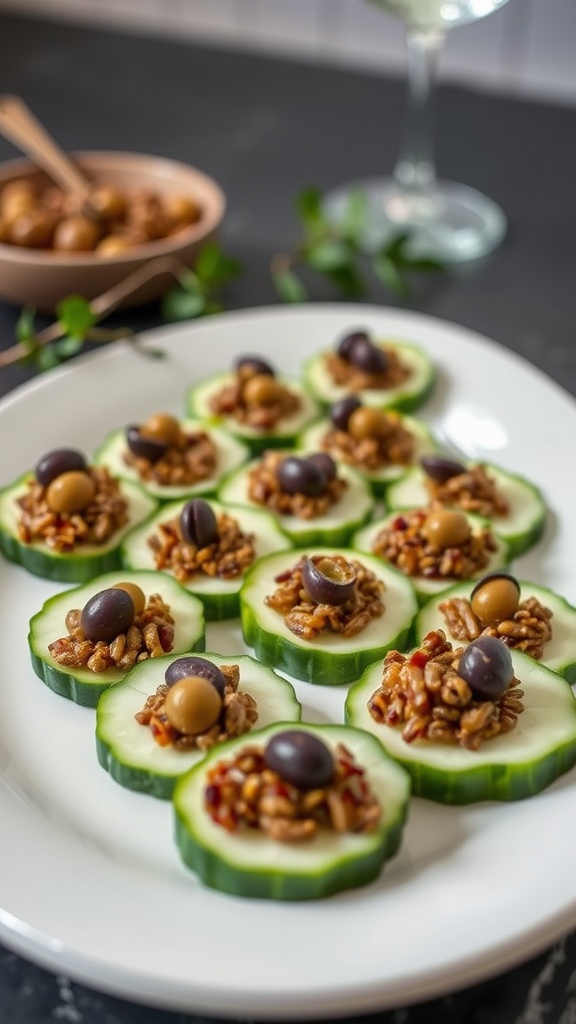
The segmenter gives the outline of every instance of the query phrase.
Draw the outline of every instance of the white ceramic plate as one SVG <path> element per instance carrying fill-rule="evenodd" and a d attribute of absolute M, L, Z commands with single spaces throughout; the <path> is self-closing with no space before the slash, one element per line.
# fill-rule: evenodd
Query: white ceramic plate
<path fill-rule="evenodd" d="M 54 695 L 31 672 L 26 645 L 27 622 L 48 595 L 60 588 L 1 561 L 0 574 L 0 937 L 6 944 L 44 966 L 111 993 L 168 1008 L 223 1015 L 280 1018 L 333 1017 L 410 1003 L 460 987 L 502 970 L 541 950 L 576 922 L 576 771 L 534 799 L 510 805 L 484 804 L 458 810 L 415 799 L 401 852 L 371 886 L 321 902 L 285 905 L 231 898 L 203 889 L 181 865 L 172 842 L 170 806 L 119 788 L 96 763 L 92 713 Z M 169 353 L 164 361 L 149 360 L 120 345 L 34 381 L 0 403 L 1 483 L 9 482 L 47 450 L 70 443 L 90 451 L 106 432 L 160 409 L 181 412 L 184 388 L 206 373 L 227 367 L 236 354 L 262 352 L 286 372 L 298 372 L 301 358 L 330 345 L 346 330 L 359 326 L 424 345 L 438 364 L 439 383 L 425 414 L 433 426 L 467 455 L 485 458 L 526 475 L 541 486 L 553 512 L 539 548 L 516 564 L 520 577 L 541 581 L 576 602 L 576 486 L 573 472 L 576 405 L 569 396 L 518 357 L 462 328 L 422 316 L 365 306 L 334 306 L 249 311 L 149 333 L 149 342 Z M 345 692 L 297 683 L 298 692 L 309 720 L 341 720 Z M 209 629 L 209 646 L 228 654 L 242 648 L 237 625 L 217 625 Z"/>

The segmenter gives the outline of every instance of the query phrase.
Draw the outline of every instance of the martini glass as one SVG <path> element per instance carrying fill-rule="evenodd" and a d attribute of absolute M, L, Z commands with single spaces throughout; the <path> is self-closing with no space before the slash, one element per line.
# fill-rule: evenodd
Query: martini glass
<path fill-rule="evenodd" d="M 344 219 L 353 195 L 362 193 L 366 208 L 366 225 L 363 242 L 368 251 L 373 251 L 399 232 L 408 231 L 413 255 L 430 255 L 447 262 L 457 262 L 477 258 L 491 251 L 500 243 L 506 232 L 506 216 L 497 204 L 473 188 L 455 182 L 438 180 L 435 166 L 432 125 L 432 103 L 437 59 L 447 30 L 485 17 L 504 5 L 508 0 L 370 0 L 380 7 L 402 17 L 406 24 L 408 87 L 408 101 L 403 143 L 391 178 L 364 179 L 346 184 L 327 194 L 324 201 L 327 216 L 337 222 Z"/>

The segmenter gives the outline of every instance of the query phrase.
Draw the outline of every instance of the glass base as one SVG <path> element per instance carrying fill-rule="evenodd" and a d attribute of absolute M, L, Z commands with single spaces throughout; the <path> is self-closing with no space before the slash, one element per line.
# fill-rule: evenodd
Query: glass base
<path fill-rule="evenodd" d="M 431 256 L 446 262 L 466 261 L 483 256 L 498 246 L 506 233 L 507 221 L 500 207 L 481 193 L 465 185 L 444 181 L 437 182 L 430 193 L 413 192 L 402 189 L 393 179 L 365 179 L 346 184 L 326 194 L 324 198 L 324 210 L 327 217 L 336 223 L 343 221 L 351 195 L 360 192 L 364 195 L 366 204 L 366 225 L 362 235 L 362 246 L 368 253 L 378 249 L 389 239 L 405 229 L 410 231 L 410 252 L 416 256 Z"/>

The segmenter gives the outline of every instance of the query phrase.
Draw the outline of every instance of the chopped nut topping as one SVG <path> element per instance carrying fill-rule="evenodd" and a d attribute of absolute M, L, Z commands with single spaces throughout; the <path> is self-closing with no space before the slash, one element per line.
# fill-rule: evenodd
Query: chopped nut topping
<path fill-rule="evenodd" d="M 413 462 L 415 448 L 413 435 L 402 425 L 397 414 L 392 412 L 385 414 L 391 430 L 384 437 L 369 437 L 358 439 L 351 436 L 348 432 L 335 427 L 329 430 L 321 441 L 321 447 L 346 463 L 366 472 L 373 472 L 392 465 L 409 465 Z"/>
<path fill-rule="evenodd" d="M 211 411 L 216 415 L 231 417 L 241 424 L 263 433 L 272 431 L 280 421 L 295 414 L 300 410 L 302 403 L 300 396 L 290 390 L 276 378 L 270 378 L 274 383 L 274 392 L 270 387 L 265 402 L 253 401 L 254 390 L 246 389 L 247 384 L 257 375 L 248 364 L 239 368 L 233 379 L 212 397 L 210 404 Z"/>
<path fill-rule="evenodd" d="M 351 560 L 351 564 L 356 572 L 356 584 L 351 598 L 342 605 L 318 604 L 312 600 L 302 584 L 302 569 L 306 560 L 304 555 L 293 567 L 276 576 L 274 581 L 280 584 L 276 590 L 266 598 L 266 604 L 284 617 L 285 624 L 294 634 L 305 640 L 311 640 L 323 631 L 337 633 L 345 638 L 355 636 L 366 628 L 371 620 L 382 615 L 386 609 L 382 599 L 385 588 L 385 584 L 359 561 Z M 332 561 L 346 564 L 346 559 L 334 554 Z"/>
<path fill-rule="evenodd" d="M 217 465 L 217 449 L 215 444 L 206 432 L 198 431 L 194 433 L 182 433 L 180 444 L 170 446 L 158 460 L 153 462 L 146 458 L 138 457 L 128 448 L 124 455 L 124 462 L 135 469 L 140 479 L 166 486 L 193 485 L 213 475 Z"/>
<path fill-rule="evenodd" d="M 155 693 L 147 698 L 143 709 L 134 716 L 139 724 L 149 727 L 156 742 L 162 746 L 170 745 L 181 751 L 188 751 L 196 749 L 206 751 L 216 744 L 241 735 L 249 731 L 258 719 L 257 702 L 247 693 L 238 691 L 240 676 L 239 665 L 219 666 L 226 681 L 222 712 L 219 721 L 204 733 L 189 735 L 178 732 L 170 722 L 165 713 L 165 701 L 169 688 L 166 684 L 159 685 Z"/>
<path fill-rule="evenodd" d="M 394 727 L 403 725 L 402 736 L 405 741 L 426 740 L 478 750 L 483 742 L 513 729 L 524 706 L 521 700 L 523 693 L 518 680 L 514 677 L 505 693 L 498 700 L 476 700 L 468 683 L 458 675 L 458 667 L 464 648 L 453 649 L 442 630 L 428 633 L 418 650 L 406 655 L 396 651 L 389 652 L 384 659 L 382 683 L 369 700 L 368 709 L 375 721 Z"/>
<path fill-rule="evenodd" d="M 277 842 L 298 842 L 312 839 L 322 829 L 338 832 L 368 833 L 375 830 L 381 818 L 381 807 L 369 787 L 363 768 L 357 764 L 352 753 L 341 743 L 336 746 L 334 756 L 335 768 L 333 781 L 327 787 L 304 791 L 292 784 L 285 782 L 277 772 L 265 767 L 263 751 L 255 746 L 246 746 L 230 760 L 217 762 L 208 772 L 204 806 L 212 819 L 230 833 L 242 828 L 260 829 Z"/>
<path fill-rule="evenodd" d="M 488 528 L 473 530 L 468 540 L 458 546 L 440 548 L 434 545 L 423 535 L 422 530 L 428 516 L 434 510 L 430 508 L 405 511 L 398 515 L 375 536 L 372 548 L 373 553 L 391 562 L 405 574 L 412 577 L 468 579 L 488 565 L 491 552 L 496 551 L 496 541 Z"/>
<path fill-rule="evenodd" d="M 42 540 L 49 548 L 59 552 L 67 553 L 82 545 L 104 545 L 113 534 L 128 523 L 128 503 L 120 492 L 120 482 L 111 476 L 105 467 L 90 466 L 84 471 L 94 482 L 96 491 L 93 499 L 87 507 L 80 512 L 70 513 L 51 511 L 46 499 L 47 489 L 35 479 L 29 480 L 27 493 L 17 501 L 21 511 L 18 527 L 19 539 L 28 545 Z"/>
<path fill-rule="evenodd" d="M 49 644 L 48 649 L 52 658 L 63 666 L 86 668 L 95 673 L 101 673 L 113 668 L 126 672 L 138 662 L 169 653 L 172 649 L 174 636 L 174 620 L 169 607 L 158 594 L 151 594 L 143 611 L 135 616 L 134 622 L 125 635 L 121 634 L 109 644 L 103 641 L 91 641 L 86 637 L 81 625 L 81 609 L 71 609 L 66 616 L 65 623 L 68 635 Z"/>
<path fill-rule="evenodd" d="M 402 385 L 411 375 L 411 369 L 404 364 L 394 348 L 382 346 L 386 356 L 386 367 L 384 372 L 376 374 L 363 371 L 348 360 L 343 358 L 335 352 L 327 352 L 326 357 L 326 368 L 332 380 L 335 385 L 345 387 L 351 391 L 378 389 L 388 390 Z"/>
<path fill-rule="evenodd" d="M 218 539 L 213 543 L 201 548 L 187 542 L 183 539 L 178 518 L 157 525 L 156 531 L 147 540 L 153 552 L 156 568 L 160 570 L 169 570 L 179 582 L 186 582 L 198 573 L 223 579 L 233 579 L 243 574 L 256 558 L 254 535 L 244 533 L 236 519 L 225 513 L 217 515 Z"/>
<path fill-rule="evenodd" d="M 309 496 L 299 493 L 289 494 L 282 489 L 277 476 L 277 469 L 286 457 L 285 453 L 271 450 L 265 452 L 258 463 L 248 473 L 248 495 L 250 500 L 280 515 L 292 515 L 305 520 L 313 519 L 326 514 L 331 507 L 340 499 L 348 487 L 348 482 L 337 476 L 326 484 L 326 489 L 321 495 Z"/>
<path fill-rule="evenodd" d="M 482 635 L 494 636 L 502 640 L 508 647 L 520 650 L 537 660 L 542 658 L 545 646 L 552 636 L 551 620 L 553 616 L 553 612 L 540 603 L 536 597 L 523 600 L 512 617 L 499 623 L 484 627 L 472 610 L 470 601 L 465 598 L 450 598 L 438 604 L 449 634 L 457 640 L 469 642 Z"/>
<path fill-rule="evenodd" d="M 449 505 L 457 507 L 464 511 L 481 515 L 486 517 L 503 516 L 509 514 L 509 505 L 505 498 L 499 493 L 497 484 L 488 474 L 484 466 L 479 464 L 470 467 L 463 472 L 452 476 L 443 482 L 436 481 L 426 476 L 424 481 L 431 503 L 438 505 Z"/>

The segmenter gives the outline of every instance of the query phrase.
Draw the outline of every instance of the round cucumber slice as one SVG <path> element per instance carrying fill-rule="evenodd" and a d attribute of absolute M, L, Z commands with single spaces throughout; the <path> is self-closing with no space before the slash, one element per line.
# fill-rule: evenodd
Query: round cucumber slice
<path fill-rule="evenodd" d="M 414 795 L 449 804 L 464 804 L 486 800 L 508 801 L 522 799 L 538 793 L 576 764 L 576 700 L 567 681 L 518 651 L 511 651 L 514 671 L 524 691 L 524 708 L 513 731 L 485 742 L 477 752 L 419 739 L 410 744 L 402 739 L 401 730 L 375 722 L 367 708 L 368 700 L 379 686 L 382 676 L 382 667 L 380 663 L 371 666 L 349 692 L 345 709 L 346 721 L 377 736 L 386 751 L 407 769 L 411 776 Z"/>
<path fill-rule="evenodd" d="M 212 751 L 201 763 L 178 782 L 173 799 L 176 822 L 176 840 L 183 862 L 194 871 L 205 885 L 229 894 L 254 898 L 284 900 L 306 900 L 323 898 L 344 890 L 365 885 L 377 878 L 385 862 L 391 859 L 398 851 L 408 810 L 410 782 L 406 772 L 386 756 L 378 743 L 365 732 L 341 726 L 314 726 L 306 724 L 300 727 L 318 736 L 333 749 L 343 742 L 366 772 L 368 783 L 383 809 L 378 829 L 370 833 L 338 833 L 322 830 L 309 843 L 278 843 L 256 829 L 229 833 L 213 822 L 204 809 L 204 797 L 207 773 L 214 762 L 235 754 L 246 742 L 246 738 L 240 738 Z M 265 744 L 275 734 L 287 726 L 279 724 L 252 734 L 247 742 Z"/>
<path fill-rule="evenodd" d="M 244 463 L 249 458 L 249 448 L 223 429 L 195 420 L 188 419 L 180 421 L 180 428 L 191 433 L 195 430 L 201 429 L 209 435 L 217 450 L 216 472 L 195 484 L 175 485 L 162 485 L 153 481 L 142 480 L 134 468 L 126 464 L 124 457 L 128 449 L 125 430 L 119 429 L 109 434 L 94 453 L 94 462 L 107 467 L 113 475 L 138 483 L 151 496 L 162 501 L 172 501 L 185 496 L 189 497 L 210 494 L 215 492 L 219 483 L 224 476 Z"/>
<path fill-rule="evenodd" d="M 237 422 L 234 418 L 215 415 L 211 407 L 212 398 L 225 386 L 229 384 L 235 379 L 232 372 L 213 374 L 190 389 L 186 397 L 186 407 L 191 415 L 223 426 L 234 436 L 246 443 L 255 455 L 269 448 L 288 447 L 294 443 L 299 432 L 320 415 L 319 406 L 303 384 L 296 378 L 284 375 L 277 375 L 277 380 L 300 397 L 301 407 L 292 415 L 281 419 L 272 431 L 262 432 L 248 425 Z"/>
<path fill-rule="evenodd" d="M 334 633 L 323 633 L 310 642 L 298 637 L 285 625 L 283 617 L 265 604 L 265 599 L 276 588 L 275 577 L 293 566 L 299 559 L 299 552 L 286 552 L 263 559 L 249 573 L 240 593 L 242 628 L 245 642 L 254 649 L 259 660 L 295 677 L 318 685 L 335 686 L 357 680 L 366 666 L 381 657 L 391 648 L 402 648 L 408 642 L 411 626 L 417 610 L 417 603 L 413 588 L 407 578 L 373 556 L 359 555 L 351 550 L 322 547 L 313 547 L 305 552 L 310 555 L 342 556 L 349 559 L 355 558 L 375 573 L 385 586 L 383 601 L 385 608 L 383 615 L 372 620 L 362 632 L 349 639 Z"/>
<path fill-rule="evenodd" d="M 563 598 L 549 589 L 530 582 L 518 581 L 520 586 L 520 601 L 533 597 L 554 613 L 551 623 L 552 636 L 545 646 L 541 663 L 553 671 L 561 675 L 571 683 L 576 682 L 576 609 Z M 430 631 L 443 630 L 448 638 L 455 646 L 463 642 L 452 636 L 439 607 L 441 602 L 454 598 L 470 599 L 473 584 L 463 583 L 444 591 L 440 598 L 433 598 L 423 606 L 415 621 L 415 635 L 417 644 Z"/>
<path fill-rule="evenodd" d="M 537 487 L 521 476 L 511 473 L 491 464 L 485 464 L 486 469 L 496 482 L 499 491 L 508 504 L 509 510 L 508 514 L 489 517 L 493 531 L 504 539 L 509 547 L 510 557 L 517 557 L 535 544 L 541 536 L 546 521 L 546 506 L 541 494 Z M 415 467 L 390 486 L 386 496 L 389 509 L 396 510 L 420 506 L 428 503 L 428 494 L 424 484 L 425 474 L 419 467 Z"/>
<path fill-rule="evenodd" d="M 407 412 L 415 409 L 422 405 L 431 392 L 435 382 L 435 368 L 429 356 L 418 346 L 402 341 L 391 339 L 380 339 L 378 343 L 385 349 L 393 349 L 410 371 L 410 375 L 403 384 L 398 387 L 387 389 L 368 389 L 357 392 L 363 403 L 381 407 L 393 407 Z M 305 361 L 303 368 L 303 379 L 312 394 L 325 409 L 351 392 L 347 388 L 335 385 L 327 371 L 325 359 L 327 352 L 323 351 Z"/>
<path fill-rule="evenodd" d="M 279 526 L 297 547 L 324 543 L 338 545 L 345 545 L 355 531 L 369 519 L 374 506 L 374 501 L 369 485 L 360 474 L 339 462 L 337 475 L 348 482 L 348 487 L 339 501 L 334 504 L 327 514 L 311 519 L 304 519 L 288 515 L 276 515 L 276 521 Z M 218 492 L 219 499 L 224 503 L 236 504 L 256 508 L 260 508 L 248 498 L 248 473 L 257 464 L 256 460 L 229 476 L 222 484 Z"/>
<path fill-rule="evenodd" d="M 205 618 L 210 621 L 222 620 L 236 617 L 239 613 L 239 594 L 244 575 L 231 579 L 222 579 L 199 572 L 181 585 L 203 602 Z M 220 503 L 211 500 L 210 505 L 216 515 L 226 512 L 237 520 L 243 532 L 254 535 L 254 546 L 257 559 L 277 551 L 292 548 L 292 541 L 278 526 L 269 514 L 260 510 Z M 125 538 L 121 554 L 123 565 L 129 569 L 156 569 L 154 555 L 148 541 L 160 524 L 179 517 L 185 502 L 180 501 L 164 506 L 144 524 L 134 530 Z M 165 569 L 161 573 L 170 575 L 169 570 Z"/>
<path fill-rule="evenodd" d="M 20 565 L 34 575 L 56 581 L 71 583 L 84 583 L 103 573 L 120 567 L 120 544 L 127 532 L 152 514 L 159 504 L 143 491 L 141 487 L 127 481 L 121 482 L 121 492 L 128 504 L 128 522 L 103 545 L 78 545 L 77 550 L 67 553 L 53 551 L 43 542 L 27 544 L 20 541 L 18 532 L 19 508 L 16 501 L 27 492 L 27 483 L 31 478 L 28 473 L 17 481 L 0 491 L 0 550 L 7 559 Z"/>
<path fill-rule="evenodd" d="M 417 463 L 422 455 L 439 450 L 439 446 L 433 437 L 427 425 L 422 421 L 408 415 L 400 415 L 401 425 L 412 435 L 414 446 L 413 463 Z M 380 497 L 385 494 L 389 486 L 404 475 L 407 470 L 406 464 L 390 464 L 378 470 L 368 471 L 360 467 L 355 467 L 357 471 L 368 481 L 375 496 Z M 297 447 L 307 452 L 311 452 L 324 450 L 323 440 L 332 427 L 331 421 L 327 418 L 315 423 L 300 435 L 297 442 Z M 338 450 L 326 449 L 338 459 Z"/>
<path fill-rule="evenodd" d="M 97 710 L 96 740 L 99 763 L 109 772 L 114 780 L 124 787 L 164 799 L 171 797 L 177 779 L 205 757 L 203 750 L 180 751 L 171 746 L 163 747 L 156 743 L 149 728 L 138 723 L 134 717 L 143 707 L 148 696 L 155 693 L 158 686 L 162 684 L 167 666 L 176 659 L 172 655 L 139 664 L 125 677 L 124 681 L 106 692 L 100 699 Z M 298 722 L 301 716 L 301 708 L 292 685 L 247 655 L 222 656 L 210 653 L 202 656 L 218 665 L 238 664 L 240 668 L 240 690 L 249 694 L 256 700 L 258 711 L 258 728 L 267 726 L 279 720 Z M 250 741 L 251 731 L 242 737 L 244 742 Z"/>
<path fill-rule="evenodd" d="M 71 609 L 82 608 L 93 595 L 120 582 L 133 582 L 139 586 L 147 597 L 156 593 L 168 604 L 174 620 L 174 632 L 172 657 L 191 651 L 202 652 L 205 646 L 205 626 L 202 604 L 168 575 L 155 572 L 131 572 L 116 570 L 96 578 L 86 585 L 62 592 L 47 600 L 40 611 L 30 621 L 28 641 L 34 671 L 54 692 L 84 706 L 96 707 L 99 698 L 109 687 L 123 679 L 128 674 L 118 669 L 109 669 L 102 673 L 95 673 L 87 668 L 64 666 L 52 658 L 48 648 L 52 642 L 67 635 L 65 617 Z"/>
<path fill-rule="evenodd" d="M 353 537 L 351 543 L 354 548 L 360 551 L 372 553 L 375 540 L 380 530 L 386 526 L 397 516 L 399 512 L 393 512 L 377 522 L 369 525 L 357 532 Z M 431 579 L 420 576 L 410 577 L 421 605 L 432 596 L 442 593 L 455 583 L 453 576 L 442 579 L 435 578 Z M 494 571 L 505 567 L 509 561 L 509 551 L 507 543 L 501 537 L 494 534 L 496 548 L 490 555 L 488 564 L 471 578 L 476 579 Z M 489 525 L 487 520 L 471 514 L 466 514 L 474 529 Z"/>

